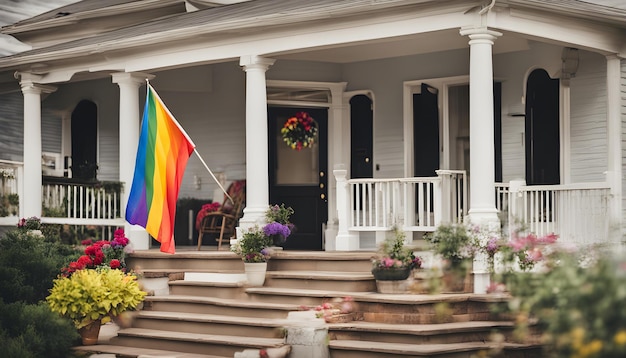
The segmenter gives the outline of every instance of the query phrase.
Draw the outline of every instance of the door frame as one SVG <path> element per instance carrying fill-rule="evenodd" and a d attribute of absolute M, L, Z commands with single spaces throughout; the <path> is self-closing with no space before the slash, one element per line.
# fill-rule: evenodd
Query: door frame
<path fill-rule="evenodd" d="M 271 106 L 316 107 L 328 109 L 328 137 L 327 160 L 328 176 L 335 169 L 337 165 L 349 163 L 349 143 L 346 151 L 345 143 L 342 143 L 342 138 L 349 134 L 349 115 L 345 116 L 344 94 L 348 82 L 325 82 L 303 81 L 273 80 L 266 80 L 266 86 L 268 94 L 267 105 Z M 337 224 L 336 181 L 334 175 L 328 178 L 328 198 L 327 229 L 322 231 L 322 250 L 334 250 Z M 328 91 L 327 101 L 308 101 L 304 99 L 282 98 L 269 98 L 271 88 L 290 90 L 311 90 Z"/>
<path fill-rule="evenodd" d="M 408 178 L 413 176 L 414 170 L 413 113 L 413 94 L 418 92 L 423 82 L 427 83 L 439 90 L 439 144 L 441 152 L 440 158 L 439 169 L 450 169 L 450 139 L 448 135 L 450 128 L 449 109 L 448 105 L 449 97 L 449 88 L 453 86 L 469 84 L 469 75 L 459 76 L 405 81 L 403 84 L 403 98 L 404 164 L 404 176 Z"/>

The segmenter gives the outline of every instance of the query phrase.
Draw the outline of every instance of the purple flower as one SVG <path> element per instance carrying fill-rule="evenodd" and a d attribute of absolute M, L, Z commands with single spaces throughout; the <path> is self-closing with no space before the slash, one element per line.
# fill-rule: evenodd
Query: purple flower
<path fill-rule="evenodd" d="M 277 222 L 273 222 L 268 224 L 263 227 L 263 231 L 267 236 L 280 235 L 286 238 L 291 234 L 291 232 L 288 226 Z"/>
<path fill-rule="evenodd" d="M 499 248 L 498 239 L 494 237 L 489 240 L 486 246 L 486 250 L 489 255 L 493 255 L 497 252 Z"/>

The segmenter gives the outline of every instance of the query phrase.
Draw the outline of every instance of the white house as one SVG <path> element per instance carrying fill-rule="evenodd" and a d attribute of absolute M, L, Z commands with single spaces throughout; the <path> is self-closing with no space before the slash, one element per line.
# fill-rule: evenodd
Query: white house
<path fill-rule="evenodd" d="M 81 199 L 81 186 L 65 182 L 42 185 L 42 174 L 121 182 L 128 189 L 132 176 L 147 78 L 195 143 L 209 167 L 228 180 L 247 179 L 247 201 L 240 227 L 248 227 L 262 220 L 268 204 L 283 202 L 294 207 L 299 236 L 292 248 L 322 250 L 353 250 L 373 248 L 378 235 L 397 225 L 417 234 L 433 230 L 439 223 L 464 219 L 490 225 L 521 220 L 537 233 L 556 232 L 562 239 L 580 243 L 619 243 L 625 227 L 624 180 L 626 120 L 626 8 L 618 4 L 610 7 L 577 0 L 317 0 L 261 0 L 239 1 L 171 0 L 84 0 L 0 29 L 34 49 L 0 59 L 1 104 L 0 163 L 13 169 L 17 180 L 11 182 L 21 199 L 17 216 L 42 216 L 42 209 L 68 199 L 61 218 L 44 216 L 43 221 L 123 226 L 124 197 Z M 283 144 L 279 128 L 298 111 L 309 112 L 320 128 L 315 146 L 298 151 Z M 211 199 L 217 186 L 196 156 L 189 160 L 180 196 Z M 147 234 L 138 228 L 127 228 L 137 249 L 149 247 Z"/>

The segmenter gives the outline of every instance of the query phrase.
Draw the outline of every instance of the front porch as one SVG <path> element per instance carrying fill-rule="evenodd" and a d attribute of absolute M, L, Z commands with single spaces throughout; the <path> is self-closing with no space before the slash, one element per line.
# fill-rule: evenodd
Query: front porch
<path fill-rule="evenodd" d="M 350 250 L 362 250 L 375 249 L 377 245 L 395 225 L 404 231 L 414 233 L 411 237 L 418 239 L 423 233 L 432 232 L 442 223 L 462 223 L 469 213 L 469 177 L 465 171 L 455 170 L 437 170 L 437 177 L 422 177 L 371 179 L 347 179 L 345 171 L 335 170 L 338 225 L 344 224 L 353 246 L 343 246 Z M 612 222 L 620 219 L 612 216 L 610 186 L 606 182 L 559 185 L 528 186 L 522 181 L 517 180 L 509 183 L 496 183 L 494 189 L 495 202 L 503 228 L 510 234 L 514 230 L 522 228 L 538 235 L 557 234 L 561 242 L 577 245 L 618 244 L 620 239 L 611 228 Z M 124 226 L 125 221 L 121 215 L 123 186 L 118 182 L 80 182 L 66 178 L 43 177 L 42 223 L 110 227 Z M 0 166 L 3 174 L 0 194 L 5 216 L 0 218 L 0 225 L 13 227 L 23 215 L 21 203 L 9 204 L 9 196 L 22 198 L 24 194 L 22 163 L 2 162 Z"/>

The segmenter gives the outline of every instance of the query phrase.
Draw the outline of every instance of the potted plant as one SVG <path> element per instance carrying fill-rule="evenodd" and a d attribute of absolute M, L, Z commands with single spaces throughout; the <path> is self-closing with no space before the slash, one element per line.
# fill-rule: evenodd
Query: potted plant
<path fill-rule="evenodd" d="M 421 268 L 422 262 L 421 258 L 414 255 L 413 250 L 405 246 L 405 233 L 394 227 L 394 233 L 393 237 L 387 238 L 380 246 L 378 255 L 373 259 L 371 272 L 377 281 L 377 285 L 379 292 L 390 293 L 397 291 L 399 288 L 397 282 L 389 284 L 382 283 L 379 281 L 401 281 L 406 280 L 414 269 Z M 388 289 L 387 286 L 395 286 Z"/>
<path fill-rule="evenodd" d="M 433 250 L 436 254 L 440 255 L 443 260 L 443 276 L 444 284 L 448 290 L 455 291 L 465 291 L 465 282 L 468 271 L 471 266 L 473 258 L 479 246 L 474 237 L 469 232 L 465 225 L 459 224 L 442 224 L 431 234 L 425 236 L 425 240 L 430 243 Z"/>
<path fill-rule="evenodd" d="M 127 253 L 132 253 L 132 248 L 129 244 L 129 239 L 126 237 L 123 229 L 119 229 L 114 232 L 114 236 L 113 240 L 104 240 L 94 241 L 90 239 L 84 240 L 80 243 L 85 246 L 84 254 L 64 268 L 62 268 L 62 275 L 68 277 L 78 270 L 87 269 L 103 268 L 118 269 L 126 272 L 127 269 L 125 261 Z"/>
<path fill-rule="evenodd" d="M 101 323 L 110 321 L 112 317 L 118 316 L 123 312 L 136 309 L 143 300 L 147 293 L 140 289 L 136 277 L 132 274 L 112 269 L 101 268 L 97 269 L 86 269 L 78 270 L 68 277 L 61 276 L 53 281 L 53 286 L 46 300 L 51 310 L 71 320 L 83 338 L 83 345 L 89 345 L 96 344 Z"/>
<path fill-rule="evenodd" d="M 285 207 L 284 203 L 280 205 L 271 205 L 266 212 L 266 219 L 267 223 L 263 228 L 264 233 L 272 239 L 273 245 L 278 247 L 282 246 L 294 230 L 294 225 L 290 222 L 290 218 L 294 211 L 291 207 Z"/>
<path fill-rule="evenodd" d="M 262 286 L 265 280 L 265 273 L 267 269 L 267 262 L 270 258 L 271 252 L 269 248 L 272 244 L 271 238 L 265 234 L 263 230 L 256 225 L 245 232 L 240 240 L 231 246 L 231 250 L 242 258 L 244 262 L 245 269 L 249 285 Z"/>

